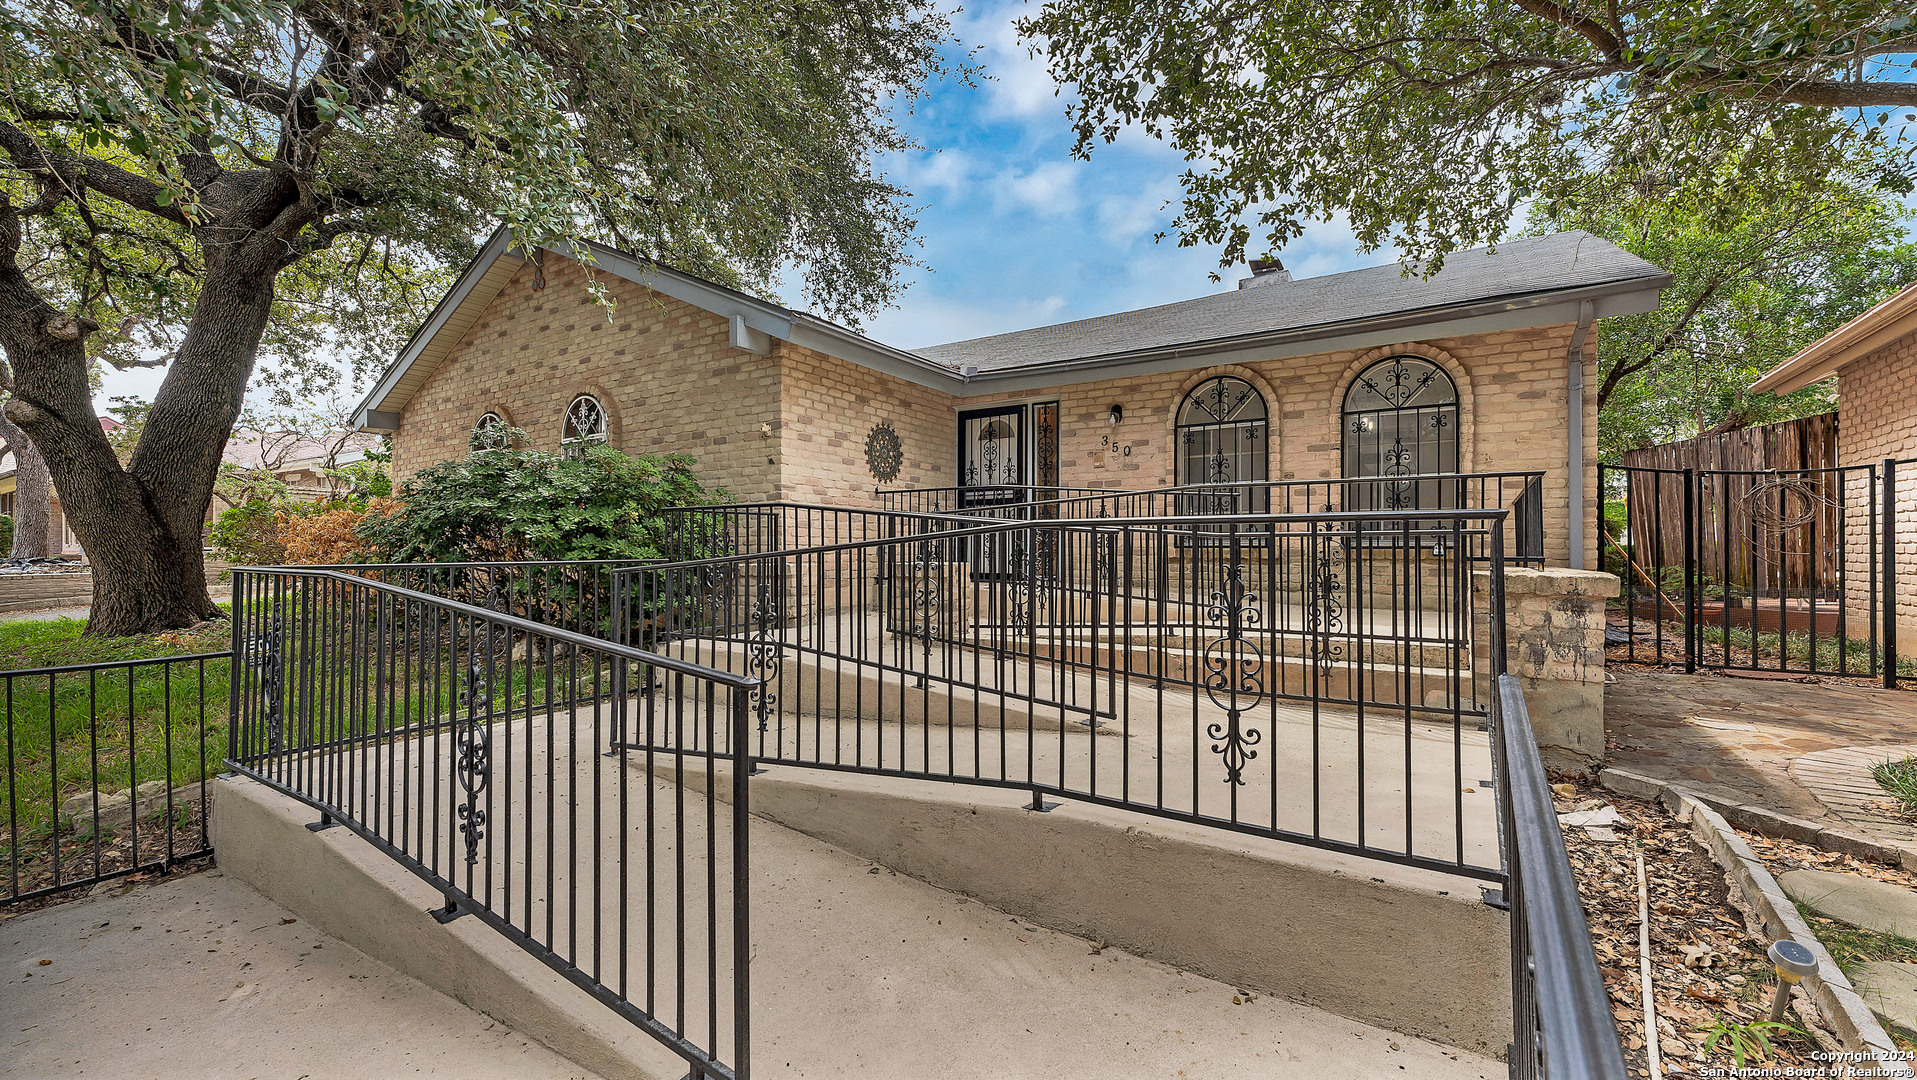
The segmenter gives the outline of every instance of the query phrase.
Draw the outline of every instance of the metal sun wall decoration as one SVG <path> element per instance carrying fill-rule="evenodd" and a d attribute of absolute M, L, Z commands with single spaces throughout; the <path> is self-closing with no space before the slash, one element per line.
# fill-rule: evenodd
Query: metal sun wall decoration
<path fill-rule="evenodd" d="M 896 431 L 888 421 L 879 421 L 871 430 L 866 439 L 866 458 L 870 474 L 880 482 L 891 482 L 899 475 L 903 460 L 902 443 Z"/>

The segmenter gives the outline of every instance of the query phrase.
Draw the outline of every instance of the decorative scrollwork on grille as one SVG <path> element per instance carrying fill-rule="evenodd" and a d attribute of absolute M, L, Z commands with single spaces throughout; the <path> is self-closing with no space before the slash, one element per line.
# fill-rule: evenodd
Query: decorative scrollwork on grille
<path fill-rule="evenodd" d="M 1030 552 L 1024 534 L 1010 537 L 1010 554 L 1006 569 L 1009 580 L 1004 616 L 1004 621 L 1008 628 L 1026 629 L 1033 615 L 1033 572 L 1035 560 Z"/>
<path fill-rule="evenodd" d="M 748 693 L 748 699 L 754 707 L 759 732 L 768 730 L 768 717 L 778 700 L 774 689 L 781 677 L 783 656 L 782 645 L 776 632 L 779 622 L 775 586 L 769 582 L 760 582 L 757 587 L 757 596 L 751 612 L 753 635 L 748 648 L 747 672 L 760 680 L 760 685 Z"/>
<path fill-rule="evenodd" d="M 284 619 L 281 611 L 276 607 L 262 634 L 253 637 L 248 643 L 247 654 L 252 665 L 260 671 L 261 699 L 270 753 L 282 749 L 284 733 L 283 701 L 284 689 Z"/>
<path fill-rule="evenodd" d="M 1313 550 L 1306 554 L 1311 562 L 1307 585 L 1306 627 L 1310 640 L 1311 656 L 1321 679 L 1328 678 L 1334 665 L 1343 658 L 1344 648 L 1336 636 L 1342 632 L 1344 609 L 1342 566 L 1345 540 L 1337 536 L 1321 536 L 1312 540 Z"/>
<path fill-rule="evenodd" d="M 455 778 L 465 795 L 456 809 L 458 829 L 464 841 L 466 863 L 470 866 L 477 862 L 479 846 L 484 837 L 488 816 L 480 802 L 490 785 L 490 728 L 487 720 L 490 710 L 490 687 L 478 660 L 471 660 L 464 676 L 460 694 L 463 716 L 456 742 Z"/>
<path fill-rule="evenodd" d="M 1265 698 L 1265 656 L 1251 633 L 1263 621 L 1258 596 L 1245 585 L 1245 563 L 1235 561 L 1226 568 L 1226 580 L 1220 589 L 1213 591 L 1207 613 L 1208 621 L 1224 631 L 1207 645 L 1203 654 L 1204 687 L 1211 702 L 1226 713 L 1226 721 L 1207 725 L 1207 737 L 1213 741 L 1212 752 L 1219 755 L 1225 768 L 1224 783 L 1243 786 L 1245 766 L 1258 755 L 1252 748 L 1262 740 L 1262 732 L 1244 723 L 1244 717 Z"/>
<path fill-rule="evenodd" d="M 912 564 L 913 578 L 910 600 L 912 623 L 912 636 L 918 639 L 928 653 L 937 632 L 941 606 L 940 587 L 942 583 L 944 558 L 941 540 L 923 540 L 915 545 Z"/>

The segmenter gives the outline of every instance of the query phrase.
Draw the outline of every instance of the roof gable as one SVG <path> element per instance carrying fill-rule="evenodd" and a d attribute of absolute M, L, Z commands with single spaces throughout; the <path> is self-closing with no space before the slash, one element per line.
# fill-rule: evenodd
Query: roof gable
<path fill-rule="evenodd" d="M 1138 373 L 1402 342 L 1408 340 L 1575 321 L 1579 303 L 1593 302 L 1596 318 L 1653 309 L 1670 275 L 1595 236 L 1574 231 L 1453 255 L 1442 272 L 1426 280 L 1408 276 L 1392 265 L 1220 293 L 1169 304 L 910 351 L 889 346 L 825 319 L 767 302 L 597 243 L 587 244 L 595 268 L 728 319 L 733 347 L 763 355 L 778 339 L 954 395 L 1006 391 Z M 528 259 L 503 225 L 494 234 L 354 412 L 353 422 L 360 429 L 394 430 L 407 403 Z"/>

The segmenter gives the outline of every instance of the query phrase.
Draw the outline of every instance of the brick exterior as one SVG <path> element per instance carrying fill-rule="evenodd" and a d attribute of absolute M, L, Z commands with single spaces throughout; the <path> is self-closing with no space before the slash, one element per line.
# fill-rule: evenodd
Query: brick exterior
<path fill-rule="evenodd" d="M 1842 368 L 1839 377 L 1838 461 L 1845 466 L 1878 465 L 1883 459 L 1917 459 L 1917 330 Z M 1896 535 L 1898 649 L 1907 656 L 1917 649 L 1917 465 L 1898 465 Z M 1846 570 L 1849 586 L 1852 611 L 1867 611 L 1870 571 L 1868 549 L 1870 524 L 1863 499 L 1850 498 L 1846 542 Z M 1866 637 L 1870 628 L 1860 625 L 1848 627 L 1851 637 Z M 1847 484 L 1847 495 L 1855 495 L 1863 482 Z M 1875 490 L 1867 495 L 1870 502 L 1881 502 L 1881 494 Z"/>
<path fill-rule="evenodd" d="M 601 275 L 618 304 L 610 322 L 584 289 L 584 270 L 567 260 L 548 257 L 546 289 L 531 290 L 532 266 L 522 268 L 407 405 L 394 441 L 396 477 L 465 451 L 472 426 L 489 408 L 526 431 L 535 447 L 557 449 L 562 412 L 577 393 L 596 392 L 612 414 L 611 443 L 628 452 L 684 451 L 698 459 L 700 477 L 740 498 L 871 506 L 875 483 L 865 465 L 865 438 L 876 422 L 889 419 L 902 438 L 905 467 L 890 487 L 937 487 L 955 484 L 957 411 L 996 401 L 1060 401 L 1060 483 L 1071 486 L 1145 488 L 1175 483 L 1172 449 L 1174 413 L 1187 390 L 1219 372 L 1239 373 L 1261 389 L 1275 422 L 1270 475 L 1276 479 L 1336 478 L 1341 470 L 1340 413 L 1344 389 L 1367 362 L 1402 351 L 1433 358 L 1449 369 L 1460 391 L 1460 468 L 1469 472 L 1545 470 L 1546 561 L 1560 565 L 1567 558 L 1565 360 L 1572 326 L 1562 325 L 1058 386 L 1047 390 L 961 399 L 781 341 L 766 358 L 730 348 L 723 319 L 609 275 Z M 1586 396 L 1586 553 L 1594 552 L 1596 398 Z M 1124 406 L 1124 420 L 1114 429 L 1107 417 L 1111 404 Z M 1595 385 L 1597 359 L 1587 356 L 1586 384 Z"/>
<path fill-rule="evenodd" d="M 408 403 L 393 442 L 395 479 L 466 451 L 473 425 L 489 409 L 525 431 L 532 448 L 558 450 L 564 411 L 578 394 L 595 393 L 608 410 L 610 444 L 629 453 L 685 452 L 696 458 L 701 479 L 743 500 L 779 498 L 778 434 L 781 418 L 779 361 L 730 348 L 724 319 L 609 274 L 597 275 L 617 303 L 611 315 L 587 292 L 585 270 L 571 260 L 547 258 L 545 289 L 533 291 L 534 265 L 523 266 Z M 772 424 L 773 436 L 762 435 L 761 424 Z"/>

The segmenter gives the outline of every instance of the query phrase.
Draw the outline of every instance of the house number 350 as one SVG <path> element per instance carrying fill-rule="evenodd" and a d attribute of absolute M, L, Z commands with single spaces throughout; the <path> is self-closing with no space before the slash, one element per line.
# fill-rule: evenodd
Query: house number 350
<path fill-rule="evenodd" d="M 1101 448 L 1109 452 L 1113 452 L 1112 439 L 1110 435 L 1101 436 Z M 1122 456 L 1131 456 L 1133 448 L 1129 443 L 1115 450 Z"/>

